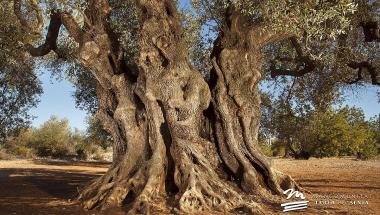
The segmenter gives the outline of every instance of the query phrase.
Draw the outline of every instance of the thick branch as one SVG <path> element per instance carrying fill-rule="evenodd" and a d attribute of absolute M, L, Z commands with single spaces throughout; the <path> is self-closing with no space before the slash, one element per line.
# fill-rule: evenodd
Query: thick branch
<path fill-rule="evenodd" d="M 267 33 L 258 37 L 258 34 L 262 34 L 259 32 L 254 32 L 252 35 L 252 39 L 257 40 L 257 38 L 260 38 L 258 42 L 260 44 L 260 48 L 261 48 L 269 44 L 279 41 L 285 40 L 294 37 L 290 34 L 285 32 L 281 33 Z M 262 27 L 256 27 L 257 30 L 255 31 L 259 31 L 265 26 L 260 26 Z"/>
<path fill-rule="evenodd" d="M 358 75 L 356 79 L 352 81 L 349 82 L 349 84 L 353 84 L 358 82 L 364 79 L 363 74 L 366 70 L 368 72 L 371 78 L 371 83 L 374 85 L 380 85 L 380 81 L 377 80 L 378 72 L 377 72 L 375 67 L 370 64 L 370 63 L 366 61 L 361 61 L 363 62 L 350 62 L 348 65 L 350 68 L 359 70 L 358 71 Z"/>
<path fill-rule="evenodd" d="M 84 35 L 83 31 L 71 14 L 65 13 L 59 10 L 52 12 L 50 22 L 44 44 L 40 45 L 39 47 L 35 47 L 29 44 L 26 45 L 26 48 L 31 55 L 35 57 L 47 55 L 51 51 L 56 51 L 57 47 L 57 41 L 59 33 L 60 28 L 62 24 L 65 26 L 68 31 L 70 36 L 71 36 L 79 43 L 83 42 L 83 35 Z"/>
<path fill-rule="evenodd" d="M 57 45 L 57 40 L 59 33 L 60 26 L 62 25 L 61 16 L 59 12 L 55 12 L 51 14 L 51 18 L 46 37 L 45 42 L 45 43 L 40 46 L 36 48 L 29 44 L 25 45 L 28 51 L 31 55 L 35 57 L 39 56 L 43 56 L 47 54 L 51 51 L 56 51 Z"/>
<path fill-rule="evenodd" d="M 70 36 L 74 38 L 75 41 L 81 44 L 81 43 L 85 42 L 84 39 L 85 34 L 84 32 L 72 15 L 73 14 L 67 13 L 61 13 L 61 19 L 63 24 L 69 33 Z"/>
<path fill-rule="evenodd" d="M 277 68 L 276 69 L 274 65 L 271 66 L 271 77 L 273 78 L 279 76 L 287 76 L 300 77 L 308 73 L 312 72 L 315 67 L 313 63 L 309 62 L 304 62 L 304 63 L 302 66 L 297 66 L 297 68 L 293 70 Z M 300 68 L 301 67 L 301 70 Z"/>
<path fill-rule="evenodd" d="M 298 56 L 298 57 L 302 57 L 304 56 L 301 46 L 298 42 L 296 38 L 294 37 L 290 37 L 290 41 L 292 45 L 296 51 L 296 52 Z"/>
<path fill-rule="evenodd" d="M 378 22 L 374 21 L 366 21 L 368 22 L 363 22 L 360 24 L 363 29 L 364 34 L 365 38 L 365 42 L 380 42 L 380 28 Z"/>

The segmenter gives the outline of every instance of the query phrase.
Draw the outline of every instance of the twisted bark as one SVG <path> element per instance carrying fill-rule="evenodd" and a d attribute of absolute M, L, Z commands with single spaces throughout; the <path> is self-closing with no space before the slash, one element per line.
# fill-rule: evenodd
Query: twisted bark
<path fill-rule="evenodd" d="M 58 31 L 61 25 L 65 26 L 71 35 L 79 44 L 79 53 L 78 60 L 90 71 L 97 81 L 97 95 L 99 105 L 97 115 L 104 127 L 113 137 L 114 160 L 112 165 L 106 174 L 92 182 L 80 192 L 79 198 L 87 209 L 99 208 L 101 209 L 128 204 L 128 214 L 149 214 L 150 208 L 156 200 L 161 200 L 168 195 L 175 195 L 176 205 L 182 212 L 199 214 L 205 211 L 224 211 L 245 210 L 255 214 L 263 212 L 264 205 L 259 206 L 257 202 L 275 203 L 279 201 L 282 190 L 297 186 L 292 179 L 272 169 L 270 160 L 260 152 L 257 137 L 258 133 L 260 100 L 258 89 L 261 71 L 261 60 L 260 49 L 264 44 L 288 37 L 286 34 L 261 36 L 248 25 L 245 18 L 237 14 L 231 13 L 215 46 L 212 57 L 213 67 L 213 82 L 208 85 L 199 73 L 189 63 L 185 43 L 182 37 L 182 24 L 175 5 L 172 0 L 138 0 L 137 4 L 140 10 L 139 56 L 137 62 L 138 76 L 126 65 L 123 53 L 107 21 L 110 10 L 107 0 L 90 0 L 85 12 L 87 19 L 82 29 L 68 14 L 56 12 L 44 46 L 32 49 L 41 54 L 54 50 Z M 210 136 L 204 135 L 202 120 L 205 112 L 212 127 Z"/>
<path fill-rule="evenodd" d="M 268 200 L 275 200 L 274 196 L 282 193 L 284 189 L 288 189 L 297 186 L 295 182 L 288 176 L 273 170 L 270 159 L 263 155 L 258 144 L 258 134 L 260 114 L 260 98 L 258 86 L 261 76 L 262 59 L 260 50 L 269 41 L 271 42 L 277 38 L 266 39 L 262 39 L 257 32 L 253 31 L 252 28 L 247 26 L 249 22 L 246 17 L 242 16 L 232 10 L 228 10 L 226 22 L 219 37 L 214 44 L 214 49 L 212 54 L 213 74 L 217 81 L 210 86 L 213 91 L 213 107 L 216 114 L 216 119 L 214 131 L 220 154 L 227 167 L 231 170 L 234 177 L 241 179 L 241 187 L 247 192 L 254 193 L 264 197 Z M 254 39 L 251 35 L 255 35 Z"/>

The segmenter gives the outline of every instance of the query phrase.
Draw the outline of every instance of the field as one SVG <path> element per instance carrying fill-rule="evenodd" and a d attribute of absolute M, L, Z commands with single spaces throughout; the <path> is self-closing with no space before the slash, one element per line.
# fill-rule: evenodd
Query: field
<path fill-rule="evenodd" d="M 289 174 L 312 194 L 306 194 L 306 199 L 310 201 L 308 207 L 307 214 L 361 214 L 365 215 L 370 214 L 376 215 L 380 214 L 380 161 L 358 161 L 348 158 L 343 159 L 331 158 L 326 159 L 313 159 L 305 161 L 301 160 L 275 160 L 275 164 L 279 170 Z M 310 209 L 315 209 L 312 213 Z"/>
<path fill-rule="evenodd" d="M 95 177 L 105 172 L 109 164 L 105 163 L 83 162 L 73 162 L 50 160 L 14 160 L 12 161 L 0 161 L 0 215 L 7 215 L 34 215 L 55 214 L 59 215 L 70 214 L 103 214 L 96 211 L 85 211 L 73 201 L 77 193 L 77 189 Z M 290 212 L 286 214 L 380 214 L 380 161 L 359 161 L 349 158 L 331 158 L 327 159 L 296 160 L 282 159 L 273 160 L 276 168 L 291 175 L 310 193 L 306 193 L 306 200 L 309 200 L 308 209 L 296 212 Z M 123 214 L 122 211 L 112 211 L 107 214 Z M 279 210 L 278 214 L 284 214 Z"/>

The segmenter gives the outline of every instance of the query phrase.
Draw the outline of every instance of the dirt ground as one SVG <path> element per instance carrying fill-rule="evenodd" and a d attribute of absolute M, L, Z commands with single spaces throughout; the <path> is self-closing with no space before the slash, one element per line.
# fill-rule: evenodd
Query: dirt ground
<path fill-rule="evenodd" d="M 274 161 L 276 168 L 292 176 L 300 185 L 311 193 L 306 195 L 306 200 L 309 201 L 308 208 L 299 214 L 345 214 L 380 215 L 380 161 L 358 161 L 352 158 L 326 158 L 324 159 L 296 160 L 278 159 Z"/>
<path fill-rule="evenodd" d="M 60 215 L 71 214 L 103 214 L 96 211 L 86 211 L 73 201 L 78 192 L 77 189 L 106 171 L 109 163 L 81 162 L 72 162 L 52 160 L 15 160 L 11 161 L 0 161 L 0 215 Z M 380 161 L 359 161 L 349 158 L 340 159 L 334 158 L 325 159 L 297 160 L 279 159 L 273 160 L 276 168 L 291 175 L 309 192 L 305 194 L 308 201 L 308 208 L 298 212 L 286 212 L 291 214 L 380 214 Z M 118 212 L 106 214 L 121 214 Z M 281 210 L 277 214 L 284 214 Z"/>

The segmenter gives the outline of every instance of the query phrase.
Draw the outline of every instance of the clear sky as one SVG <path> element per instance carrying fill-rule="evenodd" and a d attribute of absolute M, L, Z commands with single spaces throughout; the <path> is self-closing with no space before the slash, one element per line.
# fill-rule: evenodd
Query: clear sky
<path fill-rule="evenodd" d="M 32 126 L 38 126 L 49 119 L 51 115 L 55 115 L 60 118 L 67 117 L 70 121 L 71 128 L 78 128 L 82 130 L 86 129 L 86 112 L 76 109 L 74 99 L 72 95 L 74 91 L 72 84 L 65 80 L 61 81 L 58 81 L 50 77 L 49 73 L 45 72 L 40 78 L 41 79 L 44 92 L 40 99 L 41 101 L 37 108 L 32 109 L 30 113 L 36 117 L 33 121 Z M 367 119 L 380 113 L 380 105 L 378 101 L 376 93 L 379 87 L 368 87 L 357 90 L 355 94 L 347 90 L 346 95 L 348 100 L 345 104 L 362 108 L 364 110 Z"/>
<path fill-rule="evenodd" d="M 49 119 L 51 115 L 55 115 L 61 118 L 67 117 L 70 121 L 70 126 L 73 128 L 77 128 L 85 131 L 86 125 L 86 112 L 75 108 L 75 103 L 74 98 L 72 95 L 74 91 L 74 86 L 66 80 L 60 81 L 55 80 L 55 78 L 51 78 L 49 72 L 45 72 L 40 78 L 44 92 L 41 96 L 39 105 L 31 110 L 30 113 L 36 117 L 33 121 L 32 125 L 37 127 Z"/>
<path fill-rule="evenodd" d="M 366 87 L 360 88 L 355 90 L 355 92 L 352 92 L 352 90 L 346 90 L 345 97 L 346 95 L 347 101 L 343 104 L 346 105 L 359 107 L 363 109 L 367 119 L 376 115 L 380 115 L 380 104 L 378 100 L 377 92 L 380 91 L 380 87 L 372 86 L 368 86 L 370 87 Z"/>

